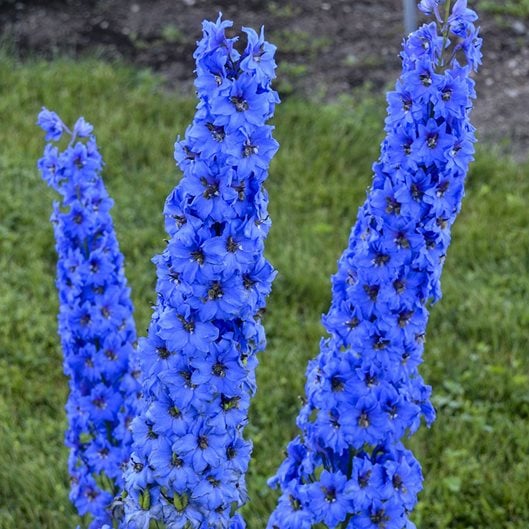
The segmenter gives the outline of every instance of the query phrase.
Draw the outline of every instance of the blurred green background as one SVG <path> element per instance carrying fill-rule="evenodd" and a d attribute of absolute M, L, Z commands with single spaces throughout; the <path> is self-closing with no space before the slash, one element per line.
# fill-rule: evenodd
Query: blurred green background
<path fill-rule="evenodd" d="M 65 426 L 64 405 L 67 387 L 56 329 L 55 257 L 53 234 L 48 221 L 54 196 L 41 180 L 35 166 L 44 146 L 43 135 L 34 123 L 41 105 L 57 111 L 70 124 L 82 113 L 94 126 L 106 164 L 104 179 L 116 204 L 113 213 L 136 309 L 138 334 L 145 333 L 154 300 L 155 268 L 149 259 L 164 248 L 161 210 L 165 197 L 181 177 L 172 159 L 173 141 L 192 119 L 194 100 L 181 100 L 150 72 L 94 60 L 45 62 L 33 59 L 21 64 L 1 54 L 0 67 L 0 529 L 65 529 L 78 523 L 67 497 L 66 450 L 62 443 Z M 455 226 L 443 277 L 444 298 L 432 309 L 422 374 L 433 387 L 438 419 L 431 429 L 423 428 L 408 443 L 424 466 L 425 482 L 413 519 L 420 529 L 527 529 L 529 525 L 529 273 L 529 165 L 504 158 L 489 145 L 481 145 L 469 176 L 464 207 Z M 248 477 L 251 501 L 245 509 L 249 529 L 263 528 L 277 496 L 265 484 L 280 463 L 285 445 L 296 433 L 294 422 L 303 390 L 305 363 L 317 353 L 322 328 L 318 320 L 330 303 L 330 279 L 371 179 L 371 163 L 377 158 L 385 111 L 383 99 L 361 92 L 333 103 L 310 103 L 291 97 L 278 108 L 274 122 L 281 148 L 273 162 L 267 184 L 273 225 L 268 242 L 267 256 L 278 270 L 265 321 L 269 343 L 258 370 L 258 393 L 253 402 L 247 434 L 254 442 L 254 456 Z"/>

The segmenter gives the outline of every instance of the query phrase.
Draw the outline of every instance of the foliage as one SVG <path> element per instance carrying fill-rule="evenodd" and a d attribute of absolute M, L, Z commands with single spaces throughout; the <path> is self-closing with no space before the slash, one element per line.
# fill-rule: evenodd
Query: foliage
<path fill-rule="evenodd" d="M 496 0 L 479 0 L 478 5 L 478 9 L 485 12 L 486 11 L 501 15 L 509 15 L 528 18 L 529 16 L 529 0 L 507 0 L 500 2 Z"/>
<path fill-rule="evenodd" d="M 3 125 L 0 134 L 0 376 L 0 470 L 2 489 L 0 504 L 0 529 L 62 529 L 75 526 L 76 516 L 67 499 L 67 450 L 63 446 L 67 382 L 62 373 L 59 341 L 55 333 L 57 305 L 53 279 L 55 266 L 53 234 L 48 222 L 53 192 L 44 189 L 34 165 L 42 149 L 42 138 L 35 132 L 34 117 L 42 105 L 61 109 L 64 118 L 71 122 L 80 112 L 92 118 L 107 165 L 103 176 L 116 205 L 112 211 L 121 249 L 125 255 L 139 335 L 144 335 L 154 301 L 155 268 L 148 259 L 165 247 L 161 203 L 180 177 L 173 167 L 172 144 L 176 133 L 182 134 L 193 113 L 193 102 L 176 100 L 174 94 L 165 94 L 152 75 L 94 61 L 15 64 L 3 56 L 0 65 L 0 113 Z M 482 148 L 469 176 L 466 201 L 455 229 L 443 276 L 444 299 L 432 310 L 422 374 L 434 388 L 433 399 L 439 418 L 431 430 L 421 429 L 409 444 L 422 463 L 426 484 L 413 518 L 421 529 L 526 529 L 529 523 L 527 468 L 529 464 L 529 360 L 527 353 L 529 277 L 526 270 L 529 257 L 529 216 L 524 197 L 529 194 L 528 166 L 517 166 Z M 250 529 L 262 528 L 277 499 L 265 484 L 283 458 L 282 449 L 295 433 L 293 421 L 300 406 L 297 396 L 303 393 L 305 363 L 314 356 L 321 331 L 319 319 L 330 303 L 329 274 L 336 272 L 336 261 L 347 240 L 349 227 L 364 196 L 381 137 L 384 105 L 368 99 L 325 106 L 290 100 L 277 110 L 277 137 L 282 146 L 273 163 L 269 177 L 270 213 L 274 223 L 268 241 L 268 257 L 279 271 L 264 320 L 269 344 L 257 372 L 259 390 L 252 404 L 248 437 L 254 440 L 254 458 L 247 478 L 251 503 L 244 512 Z"/>

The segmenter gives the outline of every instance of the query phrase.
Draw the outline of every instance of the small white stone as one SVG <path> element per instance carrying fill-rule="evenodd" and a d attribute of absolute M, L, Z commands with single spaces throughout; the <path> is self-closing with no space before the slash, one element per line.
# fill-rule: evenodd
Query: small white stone
<path fill-rule="evenodd" d="M 520 35 L 524 35 L 527 31 L 527 29 L 525 25 L 522 21 L 518 20 L 517 20 L 512 23 L 512 28 L 514 32 Z"/>

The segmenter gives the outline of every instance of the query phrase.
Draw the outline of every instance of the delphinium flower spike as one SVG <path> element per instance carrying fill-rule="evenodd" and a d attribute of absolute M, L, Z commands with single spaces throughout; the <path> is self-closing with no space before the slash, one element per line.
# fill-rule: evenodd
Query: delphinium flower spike
<path fill-rule="evenodd" d="M 458 0 L 453 7 L 437 0 L 423 0 L 419 6 L 426 14 L 434 16 L 434 21 L 417 30 L 403 43 L 403 71 L 394 91 L 388 94 L 388 114 L 380 158 L 374 166 L 374 180 L 333 279 L 332 304 L 323 322 L 329 337 L 321 341 L 321 352 L 307 367 L 306 402 L 296 421 L 302 433 L 289 444 L 286 457 L 270 485 L 280 487 L 282 494 L 268 524 L 268 529 L 305 529 L 321 523 L 329 528 L 366 529 L 401 529 L 414 527 L 407 515 L 414 507 L 423 481 L 420 464 L 401 442 L 403 437 L 416 431 L 423 417 L 429 425 L 436 416 L 429 399 L 431 391 L 418 372 L 428 317 L 427 305 L 440 299 L 440 277 L 450 238 L 450 229 L 461 206 L 469 162 L 473 159 L 474 129 L 468 120 L 475 94 L 471 73 L 479 66 L 481 40 L 474 25 L 477 15 L 467 7 L 465 0 Z"/>
<path fill-rule="evenodd" d="M 146 529 L 154 519 L 169 528 L 239 528 L 245 526 L 242 517 L 234 511 L 246 501 L 245 474 L 249 461 L 252 444 L 243 438 L 250 399 L 255 390 L 256 353 L 265 347 L 265 334 L 260 320 L 275 272 L 263 255 L 265 241 L 270 225 L 267 209 L 268 197 L 263 185 L 270 162 L 278 147 L 266 122 L 273 114 L 278 98 L 270 84 L 275 75 L 274 47 L 252 29 L 243 27 L 247 43 L 240 53 L 236 48 L 237 38 L 228 38 L 225 33 L 233 24 L 218 17 L 217 22 L 203 22 L 203 36 L 195 52 L 197 78 L 195 84 L 199 100 L 195 116 L 183 139 L 175 144 L 175 158 L 183 172 L 183 178 L 166 200 L 164 212 L 169 242 L 163 253 L 155 258 L 157 269 L 157 300 L 147 338 L 140 342 L 144 392 L 143 412 L 133 423 L 134 451 L 127 475 L 124 528 Z"/>
<path fill-rule="evenodd" d="M 132 438 L 129 425 L 136 414 L 137 399 L 140 390 L 135 352 L 136 336 L 132 304 L 123 267 L 123 256 L 120 252 L 110 212 L 113 203 L 106 190 L 100 175 L 103 163 L 90 124 L 80 117 L 71 132 L 57 114 L 44 108 L 39 114 L 37 123 L 45 130 L 47 141 L 59 141 L 65 135 L 70 137 L 70 143 L 62 152 L 52 143 L 47 144 L 38 165 L 45 182 L 62 196 L 61 203 L 55 203 L 51 219 L 54 229 L 58 257 L 56 286 L 58 290 L 60 309 L 58 319 L 59 331 L 64 357 L 64 370 L 69 379 L 69 394 L 66 407 L 68 422 L 65 443 L 70 448 L 69 469 L 71 484 L 70 498 L 81 515 L 92 515 L 91 529 L 98 529 L 111 520 L 110 509 L 114 496 L 123 486 L 122 470 L 129 460 Z"/>

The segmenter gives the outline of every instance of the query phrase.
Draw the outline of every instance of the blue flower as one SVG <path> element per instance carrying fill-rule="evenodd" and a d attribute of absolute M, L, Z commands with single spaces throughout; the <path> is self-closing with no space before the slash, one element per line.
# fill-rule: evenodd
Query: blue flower
<path fill-rule="evenodd" d="M 270 83 L 270 80 L 275 78 L 275 74 L 276 64 L 274 58 L 276 47 L 264 40 L 264 28 L 262 27 L 259 36 L 252 28 L 244 27 L 241 29 L 247 34 L 247 46 L 244 53 L 244 57 L 241 61 L 241 68 L 248 72 L 255 72 L 255 76 L 257 81 L 264 86 Z"/>
<path fill-rule="evenodd" d="M 373 184 L 349 237 L 349 245 L 340 258 L 332 284 L 332 306 L 322 320 L 329 336 L 321 341 L 319 355 L 307 365 L 306 402 L 296 420 L 301 432 L 289 446 L 285 460 L 268 484 L 281 488 L 282 494 L 268 524 L 268 529 L 313 526 L 322 522 L 331 528 L 344 521 L 348 529 L 394 529 L 413 528 L 408 516 L 416 504 L 423 480 L 419 463 L 401 443 L 403 436 L 413 434 L 424 420 L 429 426 L 436 416 L 430 401 L 431 388 L 425 384 L 417 369 L 422 360 L 429 304 L 441 298 L 440 277 L 450 239 L 450 230 L 461 207 L 466 173 L 473 156 L 474 130 L 469 121 L 475 84 L 470 76 L 479 63 L 481 42 L 473 25 L 475 17 L 463 1 L 456 3 L 448 21 L 442 21 L 438 6 L 443 2 L 423 0 L 418 7 L 437 20 L 410 34 L 401 52 L 403 71 L 394 91 L 388 94 L 388 114 L 380 158 L 374 166 Z M 335 496 L 335 503 L 324 504 Z"/>
<path fill-rule="evenodd" d="M 45 140 L 48 141 L 59 141 L 62 135 L 65 130 L 65 127 L 62 121 L 56 113 L 47 109 L 44 106 L 38 116 L 37 123 L 46 133 Z"/>
<path fill-rule="evenodd" d="M 270 162 L 278 147 L 266 122 L 271 117 L 278 98 L 270 84 L 274 75 L 274 47 L 247 27 L 248 45 L 241 53 L 236 48 L 237 38 L 226 38 L 225 30 L 233 24 L 220 18 L 215 22 L 203 22 L 204 35 L 195 52 L 197 78 L 195 83 L 199 99 L 195 116 L 183 139 L 175 144 L 175 158 L 183 172 L 183 178 L 167 198 L 164 211 L 166 229 L 170 237 L 165 251 L 154 259 L 157 269 L 157 300 L 147 338 L 140 341 L 144 395 L 141 412 L 133 422 L 134 452 L 126 473 L 125 528 L 143 529 L 153 520 L 175 528 L 196 528 L 243 529 L 245 520 L 235 511 L 247 501 L 245 478 L 252 446 L 243 436 L 251 396 L 255 391 L 256 354 L 265 347 L 265 339 L 261 316 L 276 272 L 263 255 L 265 241 L 270 225 L 267 209 L 268 199 L 262 185 L 267 176 Z"/>
<path fill-rule="evenodd" d="M 70 496 L 80 515 L 91 514 L 93 529 L 109 523 L 112 498 L 123 485 L 122 470 L 130 456 L 131 439 L 130 424 L 137 411 L 137 401 L 140 389 L 137 379 L 139 375 L 135 349 L 136 336 L 129 291 L 123 269 L 123 257 L 119 248 L 110 213 L 112 202 L 107 193 L 100 175 L 103 163 L 92 133 L 93 127 L 82 118 L 77 121 L 71 133 L 54 112 L 42 109 L 37 122 L 46 131 L 46 139 L 59 140 L 64 133 L 73 135 L 70 145 L 62 152 L 50 144 L 46 145 L 43 156 L 38 163 L 43 179 L 62 196 L 62 202 L 55 204 L 52 216 L 58 257 L 56 282 L 60 301 L 59 328 L 64 357 L 64 370 L 69 379 L 70 392 L 66 406 L 68 421 L 65 442 L 70 449 L 68 466 L 72 485 Z M 71 143 L 77 138 L 87 138 L 86 142 Z"/>
<path fill-rule="evenodd" d="M 89 137 L 93 130 L 93 126 L 89 123 L 85 121 L 84 117 L 80 117 L 75 124 L 73 130 L 73 135 L 79 137 Z"/>
<path fill-rule="evenodd" d="M 344 521 L 351 509 L 353 496 L 347 486 L 347 477 L 339 471 L 334 473 L 324 470 L 321 475 L 318 482 L 311 485 L 308 492 L 308 499 L 311 509 L 315 514 L 325 525 L 331 529 L 337 526 L 339 523 Z"/>

